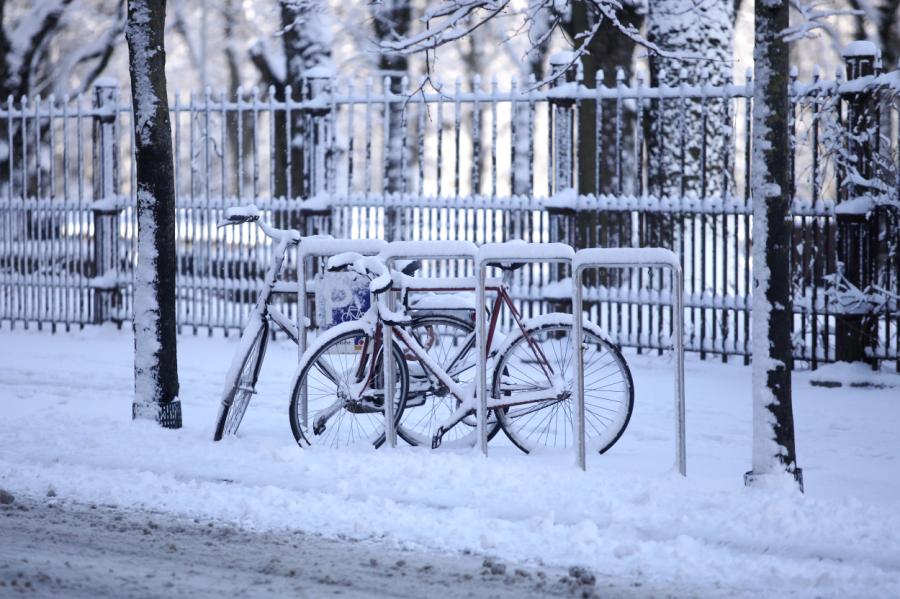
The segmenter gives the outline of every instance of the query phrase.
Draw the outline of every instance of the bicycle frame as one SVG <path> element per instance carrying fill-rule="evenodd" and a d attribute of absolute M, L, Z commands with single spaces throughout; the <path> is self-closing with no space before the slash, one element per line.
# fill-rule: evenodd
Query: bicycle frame
<path fill-rule="evenodd" d="M 474 345 L 474 332 L 470 334 L 446 369 L 436 365 L 422 346 L 402 325 L 387 325 L 411 354 L 432 374 L 443 384 L 460 404 L 457 413 L 463 417 L 475 408 L 472 404 L 473 396 L 465 392 L 447 373 Z M 490 310 L 490 317 L 487 339 L 485 360 L 489 357 L 501 310 L 504 305 L 508 308 L 513 319 L 526 340 L 541 368 L 551 384 L 554 371 L 543 351 L 530 337 L 520 313 L 515 306 L 504 282 L 497 286 L 488 287 L 487 290 L 497 293 Z M 360 387 L 358 399 L 362 399 L 362 395 L 372 384 L 377 371 L 376 361 L 383 344 L 383 321 L 379 320 L 372 339 L 372 351 L 368 354 L 363 350 L 357 372 L 357 378 L 361 379 L 368 370 L 366 380 Z M 499 397 L 488 403 L 490 408 L 502 408 L 545 401 L 552 399 L 544 396 L 536 397 L 521 397 L 507 401 L 500 401 Z M 472 291 L 475 289 L 454 287 L 436 288 L 428 287 L 429 291 Z M 407 291 L 416 291 L 416 287 L 410 287 Z"/>
<path fill-rule="evenodd" d="M 268 237 L 277 243 L 272 253 L 270 264 L 266 271 L 263 285 L 258 294 L 251 316 L 270 320 L 279 326 L 293 342 L 299 343 L 300 335 L 299 327 L 294 323 L 278 309 L 270 305 L 271 296 L 275 293 L 296 293 L 296 286 L 292 284 L 280 283 L 278 279 L 282 271 L 285 255 L 289 248 L 297 246 L 301 240 L 299 232 L 295 230 L 282 230 L 271 226 L 259 219 L 258 214 L 250 217 L 238 217 L 234 220 L 226 220 L 220 223 L 218 227 L 253 222 Z"/>

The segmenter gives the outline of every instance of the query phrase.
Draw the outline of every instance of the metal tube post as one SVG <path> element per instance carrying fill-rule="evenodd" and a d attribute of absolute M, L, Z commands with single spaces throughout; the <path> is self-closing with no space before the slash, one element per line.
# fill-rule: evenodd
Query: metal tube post
<path fill-rule="evenodd" d="M 307 321 L 312 319 L 306 314 L 306 301 L 308 292 L 307 283 L 306 262 L 308 258 L 330 256 L 341 252 L 354 251 L 364 255 L 374 255 L 381 251 L 386 244 L 380 240 L 360 240 L 334 239 L 329 236 L 319 237 L 302 237 L 297 247 L 298 306 L 297 310 L 298 340 L 298 363 L 303 356 L 308 346 L 307 333 Z M 304 431 L 308 431 L 308 400 L 307 389 L 305 384 L 301 390 L 301 418 Z"/>
<path fill-rule="evenodd" d="M 393 338 L 391 326 L 385 323 L 382 328 L 383 340 L 382 348 L 384 369 L 385 417 L 385 431 L 386 443 L 389 448 L 396 448 L 396 428 L 394 420 L 394 407 L 393 403 L 394 393 L 394 358 L 392 350 Z M 393 311 L 393 295 L 392 290 L 388 290 L 386 298 L 388 302 L 388 307 Z"/>
<path fill-rule="evenodd" d="M 674 282 L 674 291 L 675 295 L 673 299 L 674 313 L 674 324 L 676 363 L 676 379 L 675 383 L 676 405 L 676 444 L 677 466 L 680 474 L 686 477 L 686 441 L 685 418 L 684 367 L 684 322 L 683 272 L 681 265 L 677 264 L 671 265 Z"/>
<path fill-rule="evenodd" d="M 486 271 L 487 265 L 483 263 L 476 263 L 478 278 L 476 288 L 476 345 L 477 354 L 478 397 L 477 430 L 481 452 L 486 457 L 488 453 L 486 369 L 485 326 L 485 299 Z"/>
<path fill-rule="evenodd" d="M 457 260 L 474 260 L 475 246 L 467 242 L 444 240 L 427 242 L 426 246 L 422 247 L 422 242 L 400 241 L 391 242 L 379 255 L 383 259 L 386 266 L 390 271 L 395 260 L 401 258 Z M 390 326 L 384 326 L 383 331 L 383 341 L 384 353 L 383 370 L 385 381 L 385 430 L 386 440 L 389 447 L 396 447 L 396 424 L 394 420 L 394 408 L 393 404 L 394 390 L 394 358 L 392 352 L 386 348 L 392 347 L 393 335 Z M 389 309 L 394 310 L 395 305 L 393 291 L 388 291 L 387 300 Z"/>
<path fill-rule="evenodd" d="M 673 275 L 674 296 L 672 300 L 674 333 L 674 347 L 676 355 L 675 384 L 675 440 L 676 466 L 681 476 L 686 476 L 686 451 L 684 373 L 684 338 L 683 270 L 677 258 L 671 251 L 657 248 L 613 248 L 579 250 L 575 256 L 573 278 L 574 291 L 573 296 L 573 339 L 576 367 L 576 377 L 575 386 L 577 411 L 574 425 L 577 450 L 577 463 L 582 470 L 586 470 L 586 460 L 583 343 L 579 342 L 583 336 L 583 272 L 588 268 L 602 267 L 611 268 L 641 267 L 670 269 Z"/>
<path fill-rule="evenodd" d="M 573 299 L 573 348 L 575 356 L 576 371 L 575 376 L 576 406 L 576 416 L 574 420 L 576 445 L 576 458 L 578 465 L 582 471 L 586 470 L 585 410 L 584 373 L 584 346 L 582 342 L 583 334 L 583 277 L 584 267 L 578 266 L 573 273 L 573 284 L 574 288 Z"/>
<path fill-rule="evenodd" d="M 298 281 L 299 285 L 298 292 L 297 316 L 298 332 L 298 365 L 307 349 L 307 326 L 306 305 L 307 298 L 306 263 L 307 256 L 300 248 L 302 241 L 297 246 L 297 261 Z M 304 383 L 301 388 L 301 420 L 304 433 L 308 432 L 308 400 L 307 385 Z"/>

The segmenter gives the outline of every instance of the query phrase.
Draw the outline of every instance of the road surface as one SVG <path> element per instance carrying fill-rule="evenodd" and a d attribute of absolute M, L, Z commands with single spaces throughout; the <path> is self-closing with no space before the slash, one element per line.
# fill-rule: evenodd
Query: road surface
<path fill-rule="evenodd" d="M 65 502 L 53 497 L 40 499 L 17 497 L 9 504 L 0 505 L 0 597 L 17 596 L 83 598 L 210 597 L 439 597 L 553 597 L 636 596 L 640 591 L 636 588 L 610 590 L 611 582 L 595 581 L 591 573 L 503 563 L 485 556 L 444 554 L 329 538 L 297 532 L 253 532 L 210 520 L 175 521 L 163 514 Z"/>

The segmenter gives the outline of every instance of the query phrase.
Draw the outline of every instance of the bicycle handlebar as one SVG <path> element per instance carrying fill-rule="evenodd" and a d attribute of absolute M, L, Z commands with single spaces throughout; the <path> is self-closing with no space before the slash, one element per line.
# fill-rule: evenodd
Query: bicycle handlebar
<path fill-rule="evenodd" d="M 245 206 L 233 207 L 226 209 L 224 218 L 216 225 L 219 227 L 242 224 L 250 222 L 255 222 L 257 226 L 262 230 L 264 234 L 276 241 L 281 241 L 286 239 L 290 241 L 300 241 L 300 232 L 292 229 L 280 229 L 273 227 L 261 219 L 261 215 L 259 210 L 253 203 Z"/>

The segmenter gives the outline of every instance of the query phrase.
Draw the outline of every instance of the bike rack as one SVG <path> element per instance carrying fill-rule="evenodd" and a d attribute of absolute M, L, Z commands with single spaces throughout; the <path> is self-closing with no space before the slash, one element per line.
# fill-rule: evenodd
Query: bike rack
<path fill-rule="evenodd" d="M 297 313 L 298 329 L 298 363 L 307 349 L 307 323 L 311 322 L 306 315 L 307 282 L 306 261 L 307 257 L 327 257 L 346 252 L 356 252 L 362 255 L 377 255 L 388 245 L 386 241 L 375 239 L 338 239 L 322 236 L 324 237 L 302 237 L 297 247 L 298 305 Z M 304 430 L 308 429 L 308 399 L 305 387 L 301 392 L 301 414 Z"/>
<path fill-rule="evenodd" d="M 476 299 L 476 307 L 484 306 L 486 302 L 486 268 L 492 264 L 511 263 L 546 263 L 550 262 L 571 264 L 575 256 L 575 252 L 571 246 L 560 243 L 529 243 L 519 240 L 505 242 L 484 244 L 478 250 L 475 257 L 477 274 Z M 479 351 L 477 364 L 478 390 L 478 404 L 476 416 L 480 448 L 483 455 L 488 456 L 487 419 L 487 404 L 486 365 L 485 312 L 479 308 L 476 312 L 476 345 Z"/>
<path fill-rule="evenodd" d="M 673 272 L 673 330 L 676 359 L 675 388 L 676 440 L 676 464 L 680 474 L 686 477 L 685 402 L 684 392 L 683 297 L 683 271 L 677 256 L 670 250 L 659 248 L 596 248 L 579 250 L 575 254 L 573 265 L 573 288 L 574 340 L 580 340 L 583 334 L 583 272 L 590 268 L 619 268 L 636 267 L 667 268 Z M 576 364 L 577 424 L 575 434 L 577 441 L 577 461 L 580 468 L 586 470 L 584 384 L 584 346 L 576 341 L 575 346 Z"/>
<path fill-rule="evenodd" d="M 389 270 L 394 261 L 401 259 L 446 260 L 474 260 L 478 249 L 473 243 L 464 241 L 438 240 L 434 241 L 403 241 L 391 242 L 379 253 Z M 390 349 L 393 343 L 391 327 L 385 326 L 383 336 L 384 358 L 383 363 L 385 391 L 385 432 L 387 447 L 396 448 L 396 427 L 394 421 L 394 408 L 393 404 L 394 386 L 393 374 L 394 370 L 394 362 L 393 353 Z M 388 293 L 387 300 L 389 309 L 395 309 L 393 293 Z"/>
<path fill-rule="evenodd" d="M 673 329 L 676 358 L 675 385 L 676 445 L 676 466 L 681 476 L 686 476 L 686 440 L 685 435 L 683 273 L 678 257 L 671 251 L 660 248 L 598 248 L 575 251 L 571 246 L 560 243 L 527 243 L 519 240 L 500 243 L 489 243 L 478 247 L 465 241 L 406 241 L 387 243 L 381 240 L 352 240 L 325 238 L 303 238 L 298 246 L 298 319 L 300 326 L 298 344 L 301 357 L 307 348 L 306 325 L 306 258 L 330 256 L 350 251 L 382 257 L 389 269 L 397 259 L 452 260 L 474 260 L 475 270 L 476 307 L 486 305 L 487 267 L 505 263 L 567 263 L 572 267 L 573 290 L 573 318 L 573 339 L 576 358 L 576 395 L 577 399 L 575 429 L 577 465 L 586 471 L 586 459 L 583 344 L 575 341 L 583 336 L 583 274 L 589 268 L 618 268 L 641 267 L 670 269 L 673 274 Z M 478 402 L 476 413 L 480 450 L 486 457 L 488 453 L 487 424 L 487 358 L 477 360 Z M 393 351 L 386 351 L 383 364 L 385 380 L 385 434 L 388 447 L 396 447 L 396 430 L 393 411 Z M 486 316 L 484 310 L 476 309 L 476 347 L 480 356 L 486 356 Z M 391 328 L 385 326 L 383 346 L 389 349 L 393 342 Z M 303 392 L 303 424 L 307 426 L 308 410 Z M 394 309 L 394 296 L 389 292 L 387 299 L 389 308 Z"/>

